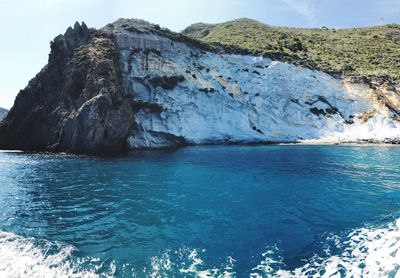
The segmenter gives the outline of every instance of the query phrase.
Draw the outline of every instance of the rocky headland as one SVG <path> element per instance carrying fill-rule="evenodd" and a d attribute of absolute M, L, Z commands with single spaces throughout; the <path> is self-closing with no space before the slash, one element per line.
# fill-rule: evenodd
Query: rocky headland
<path fill-rule="evenodd" d="M 276 47 L 272 42 L 268 49 L 255 49 L 255 44 L 247 44 L 240 40 L 225 41 L 230 35 L 226 34 L 218 41 L 218 28 L 231 29 L 215 25 L 199 24 L 189 27 L 182 33 L 175 33 L 154 24 L 139 20 L 121 19 L 98 30 L 89 28 L 84 24 L 77 23 L 52 41 L 48 64 L 31 80 L 26 88 L 20 91 L 9 114 L 0 124 L 0 149 L 11 149 L 92 154 L 122 153 L 134 149 L 171 147 L 190 144 L 229 143 L 329 142 L 374 142 L 397 143 L 400 137 L 400 101 L 398 68 L 391 69 L 380 75 L 375 71 L 367 74 L 366 69 L 335 67 L 319 60 L 311 46 L 300 39 L 286 36 L 287 47 Z M 387 44 L 400 33 L 400 28 L 391 26 Z M 322 37 L 326 30 L 314 31 Z M 261 40 L 250 36 L 249 41 Z M 235 23 L 228 23 L 235 28 Z M 374 58 L 379 60 L 379 54 Z"/>

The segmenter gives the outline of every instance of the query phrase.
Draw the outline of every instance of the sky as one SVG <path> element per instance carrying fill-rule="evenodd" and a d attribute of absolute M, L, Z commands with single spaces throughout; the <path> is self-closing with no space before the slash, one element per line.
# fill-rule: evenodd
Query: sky
<path fill-rule="evenodd" d="M 137 18 L 144 19 L 175 31 L 180 31 L 190 24 L 198 22 L 217 23 L 244 17 L 251 18 L 270 25 L 298 27 L 321 27 L 342 28 L 357 27 L 395 23 L 400 23 L 400 0 L 196 0 L 147 0 L 143 1 L 133 0 L 0 0 L 0 33 L 2 38 L 0 42 L 0 107 L 8 109 L 12 107 L 15 97 L 41 69 L 46 65 L 50 48 L 50 41 L 59 34 L 64 33 L 66 29 L 77 21 L 83 21 L 90 27 L 99 28 L 119 18 Z"/>

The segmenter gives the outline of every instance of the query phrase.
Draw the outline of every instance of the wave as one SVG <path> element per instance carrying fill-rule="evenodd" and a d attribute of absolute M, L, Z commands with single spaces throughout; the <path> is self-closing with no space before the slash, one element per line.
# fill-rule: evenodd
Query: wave
<path fill-rule="evenodd" d="M 150 258 L 148 267 L 136 272 L 129 263 L 117 271 L 114 263 L 105 262 L 92 258 L 77 259 L 74 253 L 76 249 L 72 246 L 44 240 L 30 239 L 6 232 L 0 232 L 0 277 L 110 277 L 127 272 L 147 277 L 232 277 L 243 276 L 243 270 L 239 271 L 237 267 L 237 261 L 232 257 L 228 257 L 220 263 L 207 261 L 207 250 L 184 248 L 175 251 L 168 250 L 160 255 Z M 246 275 L 250 277 L 362 277 L 400 277 L 400 219 L 379 228 L 363 228 L 357 229 L 343 236 L 335 235 L 328 235 L 323 242 L 323 254 L 316 255 L 305 261 L 303 265 L 295 269 L 289 269 L 285 264 L 278 247 L 271 248 L 262 254 L 262 258 L 259 263 L 249 270 Z"/>
<path fill-rule="evenodd" d="M 54 243 L 46 240 L 30 239 L 7 232 L 0 231 L 0 277 L 82 277 L 86 278 L 97 277 L 112 277 L 116 269 L 111 268 L 108 272 L 98 276 L 98 271 L 103 268 L 103 264 L 98 260 L 90 258 L 82 259 L 76 259 L 73 253 L 77 250 L 72 246 L 63 244 L 56 242 Z"/>
<path fill-rule="evenodd" d="M 170 277 L 179 275 L 183 277 L 223 277 L 225 278 L 236 277 L 236 274 L 234 270 L 235 262 L 236 262 L 232 257 L 228 257 L 225 262 L 218 266 L 207 268 L 201 256 L 205 254 L 206 250 L 201 250 L 185 248 L 182 248 L 173 252 L 169 250 L 164 253 L 160 256 L 154 256 L 151 260 L 151 267 L 149 271 L 149 276 L 154 278 L 163 277 Z"/>
<path fill-rule="evenodd" d="M 324 247 L 324 255 L 314 255 L 311 259 L 305 260 L 303 266 L 293 269 L 288 269 L 280 255 L 279 248 L 274 247 L 262 254 L 263 259 L 259 264 L 253 267 L 248 275 L 250 277 L 279 277 L 286 278 L 319 277 L 400 277 L 400 219 L 381 228 L 365 228 L 357 229 L 344 236 L 332 235 L 325 238 Z M 240 275 L 235 271 L 236 259 L 228 257 L 225 264 L 208 268 L 201 257 L 205 250 L 200 251 L 196 250 L 183 249 L 175 252 L 183 260 L 178 263 L 171 261 L 171 252 L 169 251 L 158 257 L 152 258 L 152 269 L 150 273 L 150 277 L 165 277 L 179 273 L 183 276 L 196 277 L 235 277 Z M 341 251 L 332 253 L 333 249 Z"/>
<path fill-rule="evenodd" d="M 291 271 L 280 269 L 276 271 L 276 276 L 281 277 L 400 277 L 400 219 L 382 228 L 363 228 L 355 230 L 343 238 L 338 236 L 327 237 L 327 241 L 333 241 L 335 247 L 342 251 L 338 254 L 332 255 L 326 258 L 315 256 L 301 267 Z M 328 246 L 325 253 L 331 253 Z"/>

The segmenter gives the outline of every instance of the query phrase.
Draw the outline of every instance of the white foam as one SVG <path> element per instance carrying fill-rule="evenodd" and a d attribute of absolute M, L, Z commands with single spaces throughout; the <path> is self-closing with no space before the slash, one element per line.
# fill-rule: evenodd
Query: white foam
<path fill-rule="evenodd" d="M 317 277 L 350 277 L 354 278 L 369 277 L 387 277 L 400 278 L 400 219 L 384 227 L 378 228 L 365 228 L 357 229 L 345 236 L 331 235 L 326 238 L 325 254 L 320 256 L 316 255 L 305 261 L 303 266 L 294 269 L 288 269 L 279 253 L 279 249 L 275 246 L 262 254 L 263 260 L 249 271 L 249 277 L 271 277 L 294 278 Z M 170 250 L 161 256 L 152 258 L 152 277 L 167 277 L 176 275 L 178 271 L 185 277 L 237 277 L 238 273 L 235 269 L 236 262 L 233 258 L 228 257 L 225 264 L 219 266 L 207 267 L 208 263 L 203 258 L 206 254 L 206 250 L 185 249 L 174 252 L 179 254 L 178 258 L 172 257 Z M 331 244 L 338 250 L 339 254 L 332 254 L 328 244 Z"/>
<path fill-rule="evenodd" d="M 295 277 L 299 278 L 306 277 L 394 277 L 400 277 L 400 219 L 386 227 L 373 229 L 367 228 L 357 229 L 344 238 L 334 237 L 330 238 L 339 249 L 342 250 L 341 254 L 328 256 L 327 258 L 323 258 L 315 256 L 300 267 L 294 270 L 285 270 L 282 264 L 277 264 L 280 269 L 272 269 L 270 265 L 277 262 L 266 256 L 265 260 L 255 269 L 264 270 L 261 274 L 257 273 L 254 277 L 268 277 L 272 272 L 274 277 Z M 330 250 L 326 250 L 328 254 Z"/>
<path fill-rule="evenodd" d="M 43 240 L 28 239 L 11 233 L 0 231 L 0 277 L 28 277 L 32 278 L 37 277 L 99 277 L 96 273 L 96 269 L 90 270 L 84 270 L 82 266 L 87 260 L 72 260 L 72 254 L 76 249 L 72 246 L 64 246 L 59 243 L 54 243 Z M 111 277 L 114 270 L 109 273 L 100 275 L 103 277 Z M 92 261 L 95 259 L 86 259 Z"/>
<path fill-rule="evenodd" d="M 400 123 L 396 122 L 382 116 L 382 115 L 378 115 L 373 117 L 366 122 L 356 119 L 352 125 L 345 125 L 341 131 L 326 131 L 324 135 L 320 139 L 303 140 L 305 143 L 310 142 L 316 142 L 314 143 L 323 142 L 355 142 L 361 140 L 373 140 L 379 142 L 383 142 L 386 140 L 400 140 Z"/>
<path fill-rule="evenodd" d="M 226 278 L 235 277 L 234 266 L 236 261 L 231 257 L 227 257 L 226 261 L 220 265 L 208 268 L 200 255 L 205 253 L 205 250 L 201 250 L 185 248 L 181 248 L 172 254 L 171 251 L 167 251 L 160 256 L 156 256 L 151 259 L 150 277 L 175 277 L 179 272 L 182 277 L 198 277 L 202 278 L 209 277 L 217 277 Z M 173 260 L 177 257 L 177 260 Z"/>
<path fill-rule="evenodd" d="M 277 275 L 276 271 L 280 269 L 284 265 L 282 261 L 282 257 L 276 256 L 279 252 L 278 248 L 275 245 L 275 247 L 262 254 L 263 260 L 256 266 L 251 270 L 250 277 L 274 277 Z"/>
<path fill-rule="evenodd" d="M 293 269 L 288 269 L 284 263 L 277 247 L 271 248 L 263 254 L 261 262 L 249 270 L 248 277 L 282 277 L 286 278 L 319 277 L 389 277 L 400 278 L 400 218 L 398 220 L 383 227 L 377 228 L 363 228 L 357 229 L 345 236 L 331 235 L 326 238 L 325 254 L 313 257 L 305 261 L 303 266 Z M 89 258 L 78 260 L 73 257 L 75 247 L 42 240 L 28 239 L 8 232 L 0 232 L 0 277 L 114 277 L 116 270 L 114 263 L 109 269 L 109 273 L 98 273 L 103 271 L 102 263 L 97 260 Z M 146 277 L 170 277 L 174 276 L 193 277 L 237 277 L 236 260 L 229 256 L 221 263 L 207 261 L 206 250 L 183 248 L 175 251 L 168 250 L 159 256 L 155 256 L 150 259 L 150 267 L 141 273 Z M 332 246 L 341 252 L 332 252 L 328 246 Z"/>

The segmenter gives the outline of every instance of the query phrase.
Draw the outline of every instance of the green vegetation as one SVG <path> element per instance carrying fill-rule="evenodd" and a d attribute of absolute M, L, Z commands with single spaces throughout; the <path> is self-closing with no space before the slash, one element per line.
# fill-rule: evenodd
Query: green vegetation
<path fill-rule="evenodd" d="M 317 29 L 306 29 L 270 26 L 250 19 L 239 19 L 233 21 L 214 25 L 201 23 L 190 26 L 184 30 L 183 34 L 216 46 L 221 45 L 226 49 L 241 53 L 249 53 L 266 56 L 312 68 L 316 68 L 331 74 L 347 76 L 365 77 L 381 84 L 391 84 L 400 79 L 400 25 L 395 24 L 373 27 L 335 30 L 324 27 Z"/>

